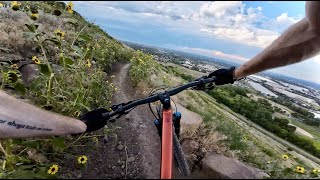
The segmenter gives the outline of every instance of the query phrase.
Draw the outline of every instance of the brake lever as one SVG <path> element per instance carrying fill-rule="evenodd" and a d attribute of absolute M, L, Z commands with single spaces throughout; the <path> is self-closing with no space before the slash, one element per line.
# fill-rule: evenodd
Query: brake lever
<path fill-rule="evenodd" d="M 190 89 L 195 90 L 213 90 L 214 88 L 214 87 L 213 83 L 211 83 L 208 85 L 207 86 L 203 83 L 201 84 L 196 87 L 193 87 Z M 206 79 L 209 77 L 207 76 L 203 76 L 199 78 L 194 81 L 200 81 L 204 79 Z"/>
<path fill-rule="evenodd" d="M 125 111 L 121 108 L 124 106 L 132 102 L 133 101 L 130 101 L 126 103 L 122 103 L 114 105 L 113 105 L 109 108 L 113 110 L 111 111 L 115 111 L 117 110 L 119 111 L 119 115 L 118 116 L 108 120 L 112 123 L 116 121 L 116 119 L 117 119 L 123 116 L 124 115 L 130 113 Z"/>

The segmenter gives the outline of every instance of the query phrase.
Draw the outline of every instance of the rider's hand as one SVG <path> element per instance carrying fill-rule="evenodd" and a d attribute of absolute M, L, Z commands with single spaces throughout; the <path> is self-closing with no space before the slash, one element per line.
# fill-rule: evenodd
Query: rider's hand
<path fill-rule="evenodd" d="M 235 80 L 234 75 L 235 67 L 231 67 L 230 69 L 219 69 L 209 74 L 208 77 L 212 77 L 215 76 L 216 78 L 215 84 L 217 85 L 230 84 L 228 83 L 233 84 Z"/>
<path fill-rule="evenodd" d="M 87 128 L 85 132 L 83 133 L 86 133 L 94 131 L 104 127 L 107 123 L 107 121 L 108 119 L 102 117 L 102 114 L 110 111 L 107 111 L 109 110 L 102 108 L 98 108 L 100 109 L 96 109 L 85 114 L 80 117 L 80 120 L 84 122 L 87 126 Z"/>

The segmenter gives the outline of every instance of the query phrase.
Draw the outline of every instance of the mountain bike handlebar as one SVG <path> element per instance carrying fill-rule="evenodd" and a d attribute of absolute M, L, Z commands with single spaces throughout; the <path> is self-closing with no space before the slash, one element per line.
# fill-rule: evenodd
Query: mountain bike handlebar
<path fill-rule="evenodd" d="M 112 107 L 115 107 L 111 109 L 114 111 L 110 112 L 104 113 L 103 112 L 102 117 L 108 119 L 116 115 L 121 115 L 125 114 L 126 111 L 139 105 L 150 103 L 160 100 L 161 100 L 161 96 L 172 96 L 178 93 L 191 87 L 197 87 L 201 85 L 206 85 L 204 84 L 215 82 L 215 77 L 209 78 L 207 78 L 203 77 L 196 80 L 183 85 L 177 87 L 167 91 L 145 98 L 132 101 L 131 101 L 127 103 L 123 103 Z"/>

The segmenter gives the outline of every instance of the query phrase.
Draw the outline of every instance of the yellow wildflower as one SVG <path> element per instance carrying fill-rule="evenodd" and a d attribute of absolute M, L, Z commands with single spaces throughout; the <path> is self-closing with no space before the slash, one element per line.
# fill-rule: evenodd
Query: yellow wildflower
<path fill-rule="evenodd" d="M 97 137 L 93 137 L 93 141 L 96 143 L 100 142 L 99 141 Z"/>
<path fill-rule="evenodd" d="M 282 158 L 285 160 L 289 159 L 288 158 L 288 155 L 284 154 L 283 156 L 282 154 Z"/>
<path fill-rule="evenodd" d="M 76 110 L 78 111 L 75 111 L 73 115 L 76 117 L 79 117 L 80 115 L 80 111 Z"/>
<path fill-rule="evenodd" d="M 35 56 L 33 56 L 32 59 L 36 64 L 40 64 L 42 62 L 39 60 L 40 59 Z"/>
<path fill-rule="evenodd" d="M 87 162 L 88 158 L 84 155 L 83 155 L 79 157 L 78 158 L 78 163 L 81 164 L 85 164 Z"/>
<path fill-rule="evenodd" d="M 33 13 L 30 15 L 30 18 L 33 20 L 37 20 L 37 19 L 39 16 L 39 14 Z"/>
<path fill-rule="evenodd" d="M 67 5 L 66 9 L 68 12 L 68 13 L 72 14 L 73 12 L 73 6 L 74 6 L 72 2 L 69 2 Z"/>
<path fill-rule="evenodd" d="M 21 3 L 16 1 L 12 1 L 14 2 L 11 2 L 11 8 L 15 11 L 19 10 L 19 9 L 21 5 Z"/>
<path fill-rule="evenodd" d="M 311 171 L 315 174 L 317 174 L 319 171 L 319 169 L 316 169 L 316 168 Z"/>
<path fill-rule="evenodd" d="M 1 4 L 0 2 L 0 8 L 4 7 L 3 6 L 2 2 Z"/>
<path fill-rule="evenodd" d="M 18 68 L 17 64 L 12 64 L 11 67 L 13 69 L 18 69 Z"/>
<path fill-rule="evenodd" d="M 89 67 L 93 66 L 92 65 L 89 59 L 87 59 L 87 61 L 86 65 Z"/>
<path fill-rule="evenodd" d="M 58 169 L 58 165 L 54 164 L 49 168 L 50 169 L 46 172 L 49 174 L 53 175 L 57 173 L 59 168 Z"/>
<path fill-rule="evenodd" d="M 306 170 L 302 167 L 298 166 L 297 165 L 296 170 L 298 173 L 304 173 L 305 171 Z"/>
<path fill-rule="evenodd" d="M 73 4 L 72 2 L 68 2 L 67 7 L 67 9 L 70 8 L 72 9 L 74 5 Z"/>
<path fill-rule="evenodd" d="M 167 79 L 166 75 L 165 77 L 164 75 L 163 79 Z"/>
<path fill-rule="evenodd" d="M 65 33 L 63 32 L 59 29 L 55 30 L 56 37 L 57 36 L 58 36 L 62 38 L 65 36 Z"/>
<path fill-rule="evenodd" d="M 268 164 L 272 163 L 270 162 L 272 161 L 267 161 Z"/>

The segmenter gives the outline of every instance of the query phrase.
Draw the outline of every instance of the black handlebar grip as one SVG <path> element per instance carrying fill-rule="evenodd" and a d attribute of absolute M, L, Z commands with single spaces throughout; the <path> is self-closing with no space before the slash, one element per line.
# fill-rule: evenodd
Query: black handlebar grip
<path fill-rule="evenodd" d="M 82 121 L 87 125 L 87 129 L 86 129 L 85 133 L 90 132 L 103 128 L 107 123 L 108 117 L 103 116 L 103 114 L 105 114 L 109 112 L 108 110 L 103 108 L 99 108 L 89 112 L 81 116 L 80 119 Z"/>

